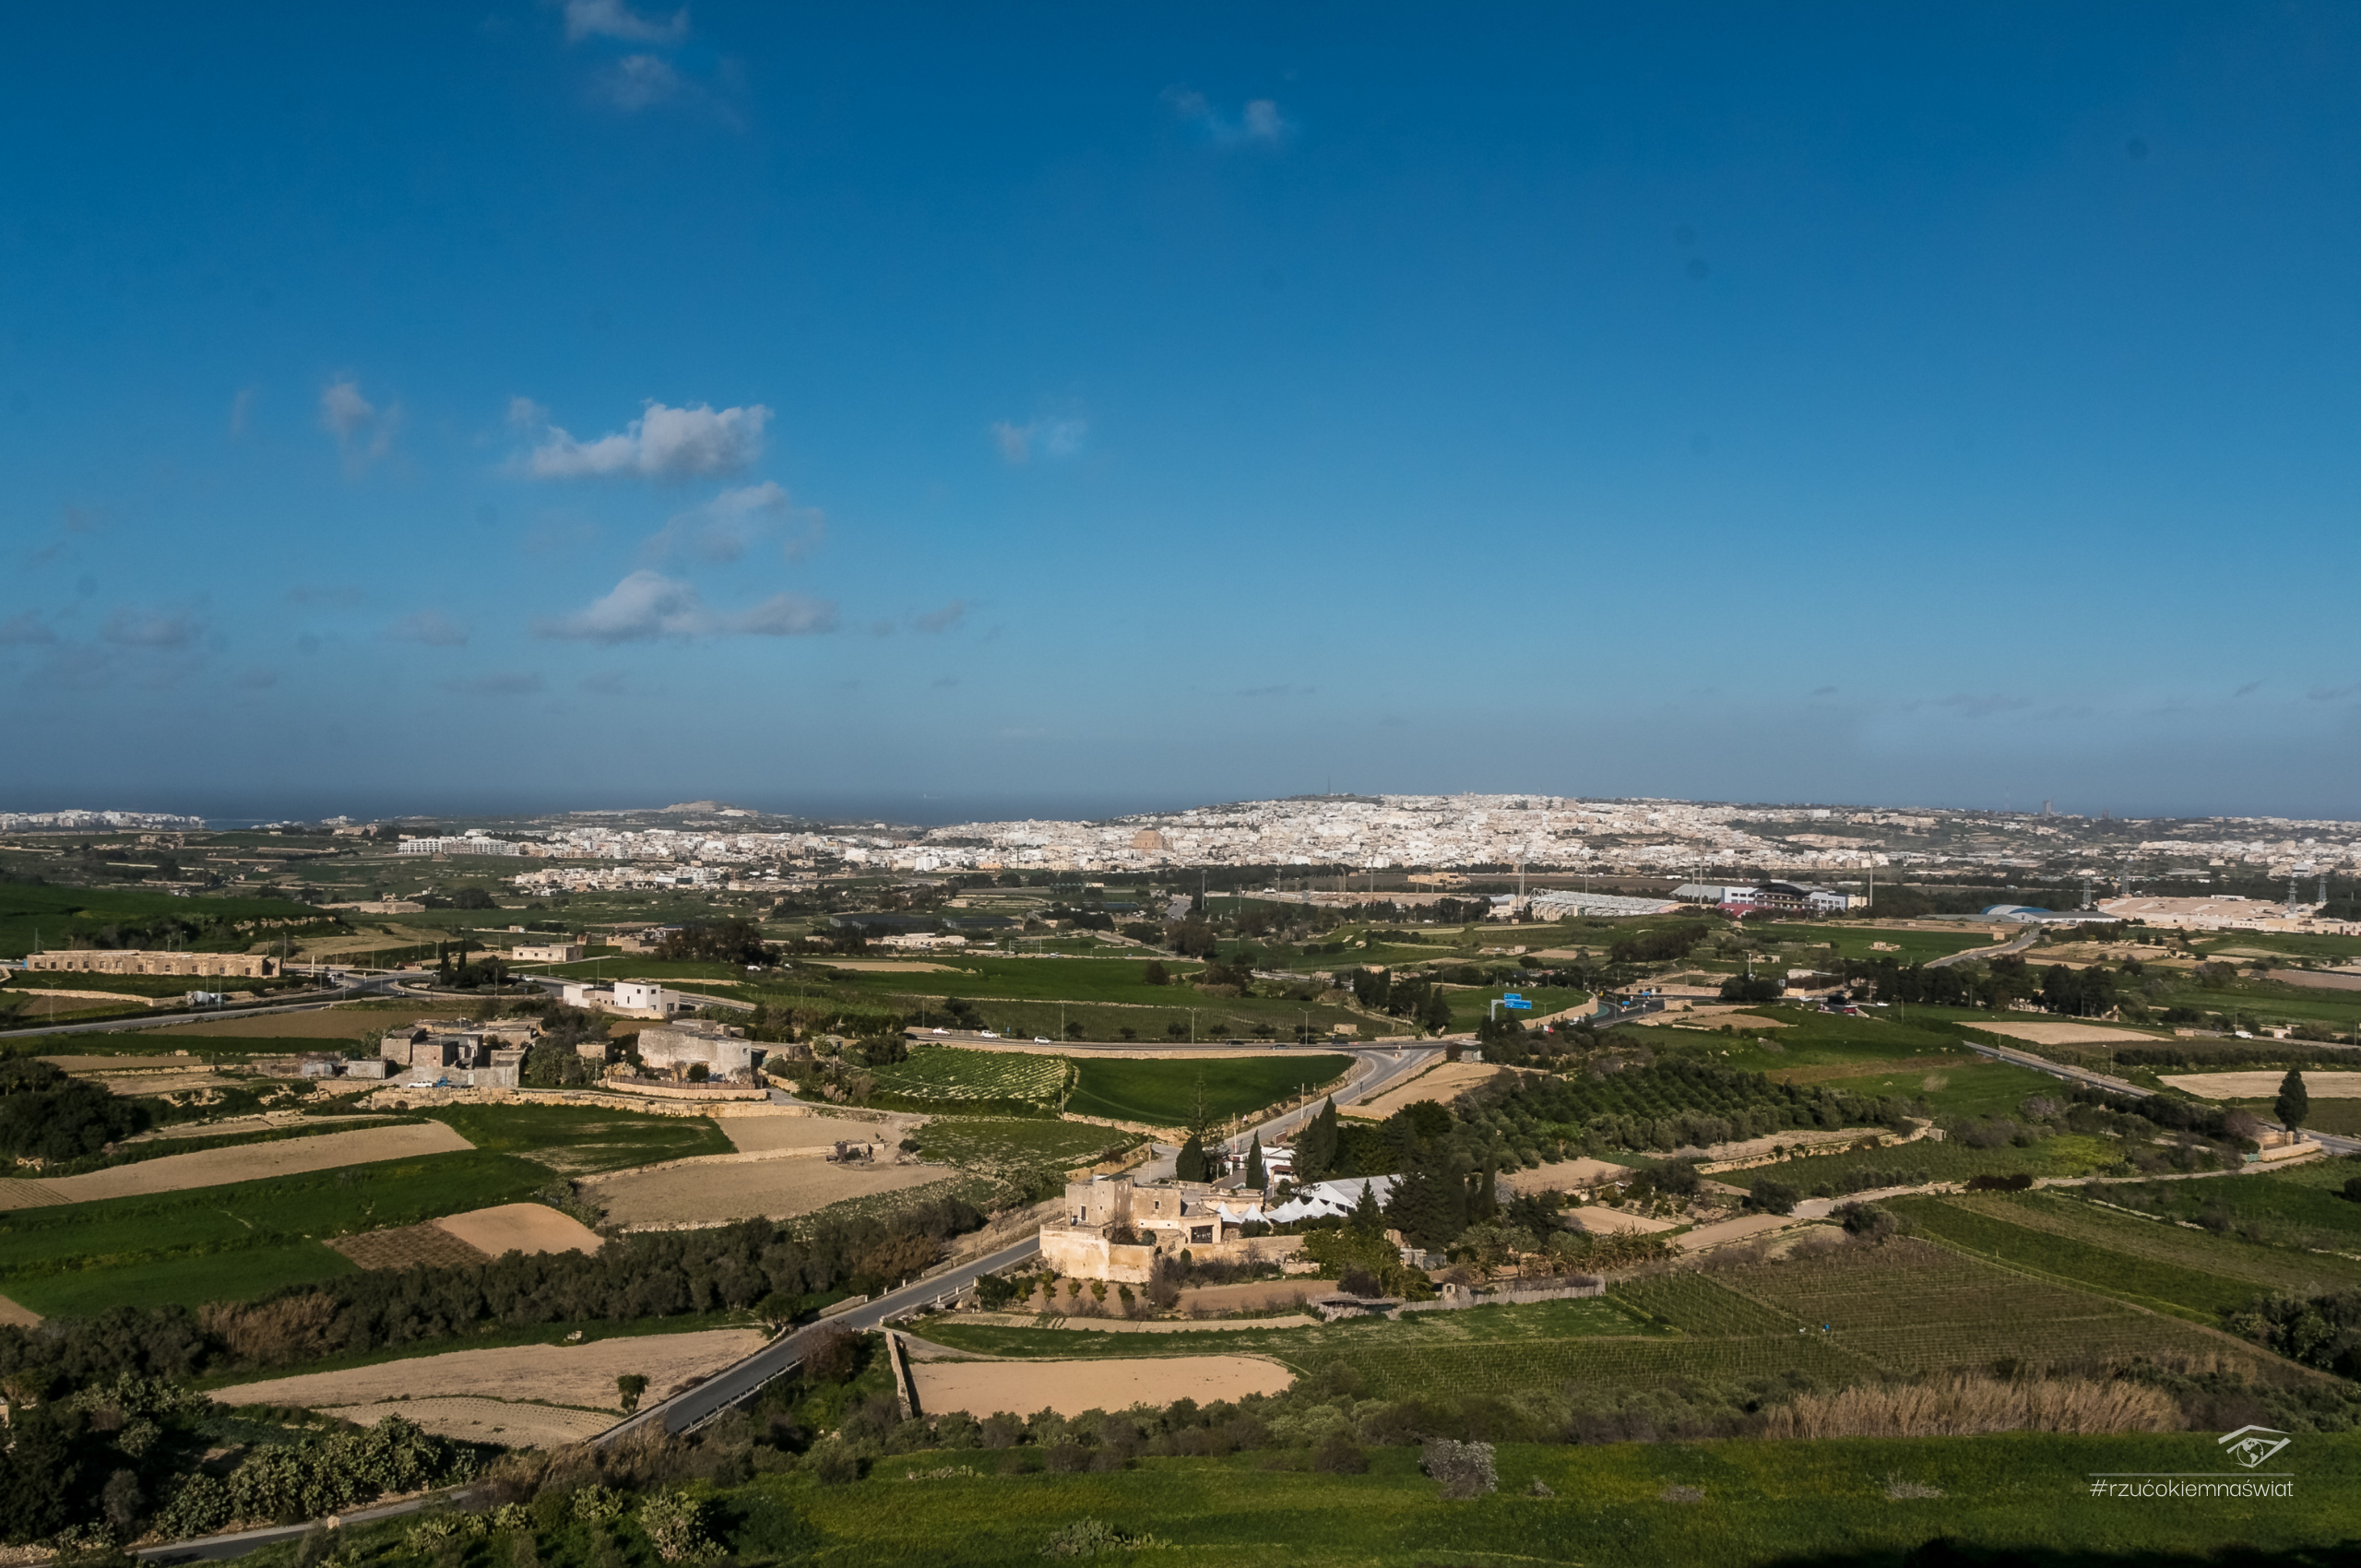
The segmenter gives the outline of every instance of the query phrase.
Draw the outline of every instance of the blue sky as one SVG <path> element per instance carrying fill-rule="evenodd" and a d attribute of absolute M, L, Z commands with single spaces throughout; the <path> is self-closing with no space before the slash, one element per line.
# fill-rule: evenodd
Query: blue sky
<path fill-rule="evenodd" d="M 20 17 L 0 77 L 0 806 L 132 805 L 246 814 L 658 803 L 678 797 L 918 816 L 1107 810 L 1315 790 L 1504 790 L 2351 815 L 2361 683 L 2346 605 L 2361 457 L 2361 13 L 2343 6 L 777 6 L 575 0 L 457 6 L 57 7 Z"/>

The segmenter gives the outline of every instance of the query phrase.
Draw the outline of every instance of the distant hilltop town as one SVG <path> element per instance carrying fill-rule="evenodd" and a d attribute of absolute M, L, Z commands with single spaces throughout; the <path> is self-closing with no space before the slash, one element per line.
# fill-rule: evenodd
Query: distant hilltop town
<path fill-rule="evenodd" d="M 200 831 L 206 826 L 200 817 L 167 814 L 113 811 L 69 810 L 47 813 L 0 813 L 0 833 L 30 833 L 67 831 Z"/>
<path fill-rule="evenodd" d="M 2104 877 L 2135 867 L 2143 879 L 2203 878 L 2223 868 L 2309 877 L 2361 866 L 2361 824 L 2255 818 L 2131 820 L 1952 810 L 1737 805 L 1654 800 L 1595 801 L 1536 795 L 1316 797 L 1242 802 L 1104 820 L 979 822 L 923 829 L 879 824 L 780 831 L 742 831 L 743 814 L 677 826 L 569 819 L 500 837 L 481 829 L 405 839 L 409 854 L 497 854 L 607 864 L 537 867 L 515 877 L 520 888 L 555 891 L 632 885 L 738 885 L 843 871 L 914 873 L 1035 872 L 1122 873 L 1186 866 L 1303 866 L 1335 872 L 1525 866 L 1534 871 L 1687 876 L 1712 866 L 1744 866 L 1764 875 L 2071 867 Z"/>

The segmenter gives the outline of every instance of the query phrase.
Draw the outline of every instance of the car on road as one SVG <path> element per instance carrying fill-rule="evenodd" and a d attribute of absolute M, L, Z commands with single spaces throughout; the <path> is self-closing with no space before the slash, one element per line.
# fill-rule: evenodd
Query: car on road
<path fill-rule="evenodd" d="M 1034 1038 L 1034 1043 L 1049 1044 L 1053 1042 L 1047 1037 L 1038 1036 Z"/>
<path fill-rule="evenodd" d="M 1001 1038 L 995 1031 L 984 1030 L 979 1032 L 979 1039 L 994 1039 Z"/>
<path fill-rule="evenodd" d="M 948 1031 L 943 1028 L 935 1028 L 931 1029 L 931 1033 L 935 1035 L 945 1035 Z"/>

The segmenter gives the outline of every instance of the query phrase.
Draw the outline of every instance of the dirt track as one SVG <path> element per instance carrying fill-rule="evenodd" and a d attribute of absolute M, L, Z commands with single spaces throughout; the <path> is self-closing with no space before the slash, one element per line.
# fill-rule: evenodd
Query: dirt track
<path fill-rule="evenodd" d="M 185 1190 L 364 1163 L 471 1149 L 474 1146 L 444 1123 L 429 1122 L 363 1129 L 262 1144 L 231 1146 L 170 1156 L 85 1174 L 45 1180 L 0 1180 L 0 1210 Z"/>
<path fill-rule="evenodd" d="M 2271 1099 L 2277 1095 L 2285 1075 L 2280 1070 L 2268 1071 L 2160 1075 L 2160 1081 L 2207 1099 Z M 2308 1071 L 2302 1076 L 2310 1099 L 2361 1099 L 2361 1072 Z"/>
<path fill-rule="evenodd" d="M 765 1341 L 755 1330 L 708 1330 L 683 1334 L 623 1336 L 571 1346 L 540 1345 L 450 1352 L 338 1371 L 274 1379 L 214 1390 L 212 1398 L 221 1405 L 270 1404 L 319 1408 L 369 1405 L 381 1401 L 462 1396 L 541 1401 L 599 1410 L 618 1410 L 617 1376 L 635 1372 L 648 1377 L 647 1403 L 751 1354 Z"/>
<path fill-rule="evenodd" d="M 1093 1408 L 1118 1410 L 1138 1404 L 1166 1405 L 1185 1396 L 1204 1403 L 1255 1393 L 1276 1394 L 1288 1386 L 1294 1374 L 1276 1361 L 1248 1356 L 1200 1356 L 1127 1360 L 1002 1362 L 919 1362 L 911 1367 L 920 1410 L 931 1416 L 962 1409 L 980 1418 L 1003 1410 L 1027 1415 L 1045 1407 L 1070 1417 Z"/>
<path fill-rule="evenodd" d="M 2036 1044 L 2065 1045 L 2091 1043 L 2156 1044 L 2159 1037 L 2129 1029 L 2073 1022 L 2027 1022 L 2009 1021 L 1988 1022 L 1977 1019 L 1975 1027 L 1994 1033 Z"/>
<path fill-rule="evenodd" d="M 1496 1064 L 1463 1062 L 1440 1063 L 1371 1099 L 1337 1108 L 1340 1116 L 1382 1121 L 1409 1105 L 1426 1099 L 1447 1105 L 1463 1091 L 1492 1079 L 1505 1070 Z"/>

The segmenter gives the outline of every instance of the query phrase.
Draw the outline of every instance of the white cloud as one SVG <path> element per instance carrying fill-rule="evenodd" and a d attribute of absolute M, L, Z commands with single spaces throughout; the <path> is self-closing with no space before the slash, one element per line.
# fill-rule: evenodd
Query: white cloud
<path fill-rule="evenodd" d="M 608 594 L 575 614 L 536 622 L 535 632 L 543 637 L 613 644 L 631 641 L 738 636 L 786 636 L 822 634 L 836 629 L 836 608 L 829 601 L 782 592 L 745 611 L 727 613 L 706 607 L 692 585 L 648 569 L 628 575 Z"/>
<path fill-rule="evenodd" d="M 256 389 L 249 387 L 241 390 L 233 396 L 229 422 L 229 433 L 232 439 L 243 436 L 248 425 L 256 394 Z"/>
<path fill-rule="evenodd" d="M 800 559 L 818 546 L 825 535 L 825 520 L 816 510 L 795 511 L 786 490 L 773 481 L 724 491 L 706 504 L 674 516 L 662 529 L 644 542 L 643 551 L 650 559 L 666 560 L 685 557 L 718 563 L 736 562 L 764 538 L 798 524 L 782 544 L 782 552 L 789 559 Z"/>
<path fill-rule="evenodd" d="M 55 643 L 58 639 L 56 634 L 36 612 L 25 611 L 0 621 L 0 646 L 18 646 Z"/>
<path fill-rule="evenodd" d="M 1275 146 L 1285 142 L 1294 129 L 1272 99 L 1249 100 L 1235 117 L 1216 108 L 1203 92 L 1175 87 L 1166 91 L 1165 98 L 1181 122 L 1195 127 L 1206 140 L 1218 147 Z"/>
<path fill-rule="evenodd" d="M 665 479 L 718 476 L 741 471 L 761 455 L 764 429 L 773 413 L 765 405 L 753 405 L 716 410 L 704 404 L 676 409 L 650 400 L 643 415 L 620 432 L 582 443 L 559 427 L 546 426 L 544 439 L 527 456 L 526 471 L 537 479 L 627 476 Z"/>
<path fill-rule="evenodd" d="M 468 628 L 438 611 L 427 608 L 398 619 L 386 627 L 383 636 L 389 640 L 404 641 L 442 647 L 466 646 L 470 635 Z"/>
<path fill-rule="evenodd" d="M 1012 464 L 1025 464 L 1038 452 L 1052 459 L 1072 457 L 1080 451 L 1088 429 L 1086 421 L 1077 418 L 1039 418 L 1022 425 L 998 421 L 991 428 L 1004 458 Z"/>
<path fill-rule="evenodd" d="M 205 628 L 197 617 L 187 612 L 146 610 L 124 605 L 111 613 L 99 634 L 105 640 L 124 647 L 182 648 L 196 643 Z"/>
<path fill-rule="evenodd" d="M 635 14 L 623 0 L 564 0 L 565 36 L 570 43 L 596 37 L 637 43 L 675 44 L 685 39 L 689 30 L 688 11 L 684 6 L 668 18 L 657 19 Z"/>
<path fill-rule="evenodd" d="M 669 100 L 678 94 L 682 85 L 681 76 L 670 63 L 656 55 L 643 53 L 626 56 L 590 79 L 593 92 L 610 105 L 624 113 L 635 113 Z"/>
<path fill-rule="evenodd" d="M 834 631 L 838 622 L 835 604 L 791 592 L 781 592 L 731 619 L 727 629 L 743 635 L 790 636 L 823 634 Z"/>
<path fill-rule="evenodd" d="M 912 624 L 916 630 L 930 633 L 942 633 L 954 627 L 963 619 L 967 607 L 962 600 L 954 600 L 940 609 L 912 617 Z"/>
<path fill-rule="evenodd" d="M 506 419 L 512 428 L 528 432 L 539 432 L 549 425 L 550 410 L 527 397 L 514 395 L 509 401 Z"/>
<path fill-rule="evenodd" d="M 404 415 L 399 403 L 391 404 L 381 410 L 362 395 L 354 377 L 338 377 L 323 389 L 320 399 L 321 425 L 336 437 L 348 471 L 355 474 L 386 455 Z"/>

